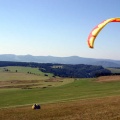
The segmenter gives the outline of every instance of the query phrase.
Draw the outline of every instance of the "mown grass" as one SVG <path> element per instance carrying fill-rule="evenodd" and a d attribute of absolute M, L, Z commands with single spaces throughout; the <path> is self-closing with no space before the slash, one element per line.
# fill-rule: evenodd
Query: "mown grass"
<path fill-rule="evenodd" d="M 31 106 L 28 106 L 16 107 L 10 108 L 0 109 L 0 120 L 120 120 L 120 100 L 120 96 L 115 96 L 111 97 L 100 98 L 90 99 L 80 100 L 65 102 L 59 102 L 52 104 L 42 104 L 40 110 L 33 110 L 32 111 Z"/>
<path fill-rule="evenodd" d="M 74 79 L 61 78 L 57 77 L 52 77 L 52 74 L 48 73 L 47 72 L 48 76 L 45 76 L 45 73 L 43 73 L 40 71 L 39 72 L 37 68 L 35 68 L 17 67 L 18 72 L 14 72 L 16 71 L 16 66 L 15 68 L 13 67 L 9 67 L 9 69 L 11 71 L 4 71 L 4 68 L 1 68 L 0 75 L 0 88 L 27 88 L 29 89 L 34 88 L 38 87 L 36 88 L 42 87 L 46 88 L 47 87 L 55 87 L 60 86 L 66 84 L 67 84 L 74 81 Z M 35 74 L 25 73 L 28 71 L 32 71 L 32 73 L 33 73 Z M 39 75 L 38 72 L 42 73 L 42 74 Z M 34 69 L 34 73 L 32 70 L 32 69 Z M 8 68 L 8 67 L 6 68 L 7 70 Z M 21 68 L 21 72 L 20 70 Z"/>
<path fill-rule="evenodd" d="M 39 80 L 42 85 L 43 83 L 43 87 L 37 86 L 39 87 L 33 87 L 29 89 L 15 88 L 1 88 L 0 91 L 0 120 L 37 120 L 35 119 L 44 120 L 116 120 L 120 119 L 120 113 L 119 115 L 120 107 L 120 81 L 101 82 L 97 82 L 95 78 L 87 79 L 61 78 L 57 78 L 57 79 L 61 81 L 55 82 L 48 82 L 50 81 L 44 82 L 47 80 L 56 79 L 56 78 L 52 78 L 52 74 L 48 74 L 48 76 L 44 76 L 45 73 L 43 73 L 36 68 L 22 67 L 8 67 L 6 68 L 10 70 L 9 72 L 4 71 L 4 68 L 0 68 L 0 81 L 3 82 L 15 80 L 23 80 L 23 82 L 26 80 Z M 39 110 L 32 110 L 31 107 L 34 103 L 39 103 L 43 109 Z M 28 71 L 36 74 L 29 74 L 27 73 Z M 25 84 L 27 83 L 22 83 Z"/>
<path fill-rule="evenodd" d="M 0 107 L 10 106 L 19 105 L 30 104 L 36 102 L 40 102 L 41 97 L 40 96 L 45 92 L 43 92 L 46 88 L 53 87 L 61 86 L 62 85 L 67 84 L 74 81 L 74 79 L 61 78 L 57 77 L 53 78 L 51 73 L 47 73 L 48 76 L 45 76 L 46 73 L 44 73 L 38 70 L 38 68 L 24 67 L 12 67 L 8 66 L 10 67 L 1 67 L 0 70 L 0 97 Z M 46 92 L 44 95 L 43 99 L 45 98 L 46 94 L 49 94 L 49 92 Z M 4 71 L 7 70 L 9 71 Z M 17 69 L 17 73 L 16 71 Z M 29 74 L 28 72 L 29 70 Z M 44 100 L 43 101 L 44 103 Z"/>
<path fill-rule="evenodd" d="M 43 88 L 25 89 L 4 89 L 0 90 L 0 95 L 2 99 L 0 99 L 0 107 L 13 106 L 19 105 L 23 105 L 37 103 L 43 104 L 44 103 L 48 103 L 52 102 L 52 103 L 60 101 L 67 101 L 81 99 L 96 98 L 100 97 L 111 96 L 120 95 L 120 82 L 110 82 L 102 83 L 96 82 L 92 79 L 78 79 L 80 80 L 75 80 L 74 82 L 61 86 L 57 87 Z"/>
<path fill-rule="evenodd" d="M 4 72 L 2 73 L 0 73 L 0 81 L 5 81 L 18 80 L 46 80 L 50 78 L 46 76 L 39 76 L 31 74 L 23 73 L 15 73 L 5 72 L 7 73 Z"/>
<path fill-rule="evenodd" d="M 17 69 L 17 72 L 22 73 L 26 73 L 30 72 L 28 73 L 39 75 L 44 76 L 45 73 L 44 72 L 42 72 L 37 68 L 26 67 L 16 66 L 10 66 L 6 67 L 2 67 L 1 66 L 0 71 L 4 71 L 4 68 L 10 70 L 10 72 L 16 72 Z M 53 74 L 50 73 L 46 73 L 49 77 L 51 77 Z"/>
<path fill-rule="evenodd" d="M 49 73 L 48 72 L 48 76 L 45 76 L 45 73 L 44 73 L 40 71 L 39 70 L 38 68 L 24 67 L 16 67 L 12 66 L 14 67 L 9 66 L 7 67 L 0 67 L 0 81 L 4 81 L 15 80 L 44 80 L 48 79 L 53 75 Z M 5 71 L 6 69 L 10 71 Z M 16 71 L 17 69 L 17 73 Z"/>

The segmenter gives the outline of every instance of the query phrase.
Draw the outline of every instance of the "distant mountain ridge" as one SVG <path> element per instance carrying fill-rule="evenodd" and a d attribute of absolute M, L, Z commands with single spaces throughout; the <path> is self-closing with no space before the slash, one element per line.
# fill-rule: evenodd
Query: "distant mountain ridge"
<path fill-rule="evenodd" d="M 93 65 L 97 65 L 101 66 L 100 65 L 104 67 L 120 67 L 120 61 L 118 60 L 102 59 L 86 58 L 81 57 L 77 56 L 63 57 L 46 56 L 38 56 L 26 55 L 22 55 L 6 54 L 0 54 L 0 61 L 9 61 L 24 62 L 29 62 L 44 63 L 53 63 L 68 64 L 84 64 Z"/>

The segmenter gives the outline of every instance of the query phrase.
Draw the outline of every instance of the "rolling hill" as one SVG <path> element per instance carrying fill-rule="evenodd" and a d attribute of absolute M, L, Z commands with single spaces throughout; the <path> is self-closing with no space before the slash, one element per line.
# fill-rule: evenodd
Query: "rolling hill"
<path fill-rule="evenodd" d="M 104 67 L 120 67 L 120 61 L 118 60 L 102 59 L 86 58 L 81 57 L 77 56 L 63 57 L 46 56 L 38 56 L 26 55 L 22 55 L 6 54 L 1 54 L 0 57 L 0 61 L 9 61 L 24 62 L 30 62 L 45 63 L 53 63 L 68 64 L 81 64 L 96 65 L 100 65 Z"/>

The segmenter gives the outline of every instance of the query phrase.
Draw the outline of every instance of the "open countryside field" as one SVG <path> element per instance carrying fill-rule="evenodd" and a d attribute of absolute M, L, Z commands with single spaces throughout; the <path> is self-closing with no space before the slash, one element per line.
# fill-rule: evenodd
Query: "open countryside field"
<path fill-rule="evenodd" d="M 109 70 L 113 73 L 120 73 L 120 69 L 116 68 L 106 68 Z"/>
<path fill-rule="evenodd" d="M 33 68 L 29 68 L 19 67 L 16 68 L 12 67 L 5 67 L 11 71 L 4 71 L 4 67 L 0 69 L 0 86 L 5 86 L 0 88 L 0 120 L 21 120 L 19 119 L 26 120 L 28 119 L 31 120 L 37 119 L 42 120 L 68 120 L 66 119 L 75 120 L 119 120 L 120 118 L 120 112 L 119 114 L 120 108 L 120 80 L 118 77 L 116 78 L 112 76 L 108 78 L 110 81 L 106 80 L 106 76 L 105 76 L 101 78 L 82 79 L 68 78 L 58 78 L 60 77 L 53 78 L 51 73 L 47 75 L 49 76 L 45 76 L 45 73 L 41 73 L 36 67 L 35 69 L 34 67 L 34 72 L 32 70 Z M 42 109 L 40 110 L 33 110 L 32 111 L 31 106 L 35 103 L 41 104 Z M 35 74 L 27 74 L 28 70 L 33 73 Z M 98 81 L 102 79 L 102 82 Z M 3 75 L 5 74 L 6 76 Z M 17 68 L 17 72 L 16 71 Z"/>
<path fill-rule="evenodd" d="M 109 82 L 120 81 L 120 75 L 115 75 L 111 76 L 104 76 L 98 77 L 97 81 L 100 82 Z"/>
<path fill-rule="evenodd" d="M 61 85 L 66 84 L 73 81 L 71 78 L 71 80 L 65 79 L 64 80 L 58 77 L 51 77 L 54 75 L 49 73 L 44 73 L 38 70 L 38 68 L 24 67 L 1 67 L 0 70 L 0 88 L 21 88 L 26 89 L 24 88 L 28 89 L 27 88 L 29 89 L 37 87 L 46 87 L 57 86 Z"/>
<path fill-rule="evenodd" d="M 52 104 L 42 104 L 41 107 L 43 107 L 39 110 L 32 110 L 30 106 L 19 107 L 13 108 L 0 109 L 0 120 L 120 120 L 120 96 L 113 96 L 115 97 L 110 97 L 91 99 L 81 100 L 59 103 L 59 102 Z"/>

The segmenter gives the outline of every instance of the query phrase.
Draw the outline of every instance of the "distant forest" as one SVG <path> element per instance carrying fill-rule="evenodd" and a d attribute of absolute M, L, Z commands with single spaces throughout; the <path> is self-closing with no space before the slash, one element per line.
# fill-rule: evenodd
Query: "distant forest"
<path fill-rule="evenodd" d="M 76 65 L 68 64 L 59 64 L 45 63 L 41 63 L 25 62 L 18 62 L 0 61 L 0 67 L 11 66 L 19 66 L 30 67 L 39 68 L 39 70 L 43 71 L 41 72 L 49 73 L 53 73 L 54 78 L 56 76 L 63 77 L 78 78 L 91 78 L 95 77 L 108 75 L 112 75 L 111 71 L 102 67 L 102 66 L 87 65 L 81 64 Z"/>

